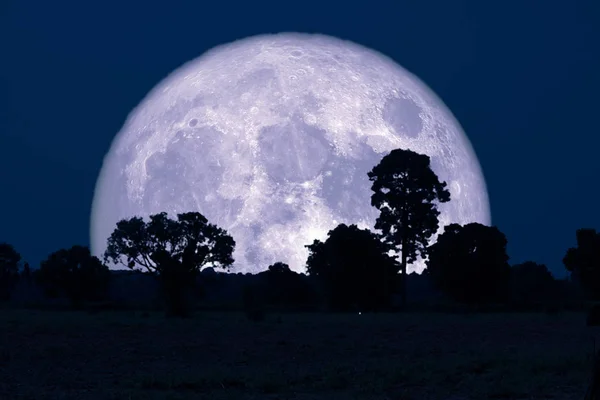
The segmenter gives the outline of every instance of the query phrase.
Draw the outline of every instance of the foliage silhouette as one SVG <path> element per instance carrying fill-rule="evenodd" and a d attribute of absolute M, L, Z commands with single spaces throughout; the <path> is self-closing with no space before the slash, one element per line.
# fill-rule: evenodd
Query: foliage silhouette
<path fill-rule="evenodd" d="M 375 310 L 390 307 L 391 296 L 395 288 L 395 280 L 398 270 L 398 266 L 393 257 L 389 256 L 390 246 L 384 242 L 380 236 L 368 230 L 361 230 L 355 225 L 340 224 L 328 233 L 328 238 L 323 242 L 316 240 L 310 245 L 306 246 L 310 251 L 307 263 L 307 271 L 309 275 L 319 278 L 324 285 L 329 304 L 333 309 L 346 311 L 351 310 L 356 306 L 363 310 Z"/>
<path fill-rule="evenodd" d="M 306 275 L 292 271 L 287 264 L 280 262 L 276 262 L 268 267 L 267 271 L 257 274 L 265 278 L 268 303 L 275 306 L 299 309 L 307 309 L 313 306 L 315 302 L 316 295 L 309 283 Z"/>
<path fill-rule="evenodd" d="M 21 255 L 17 252 L 13 246 L 7 243 L 0 243 L 0 300 L 8 300 L 10 297 L 10 292 L 18 280 L 19 274 L 19 267 L 21 260 Z"/>
<path fill-rule="evenodd" d="M 600 300 L 600 234 L 593 229 L 578 229 L 576 233 L 577 246 L 568 249 L 563 259 L 563 263 L 573 279 L 579 283 L 584 290 L 587 297 L 593 300 Z"/>
<path fill-rule="evenodd" d="M 118 222 L 115 230 L 108 239 L 108 246 L 104 255 L 105 261 L 124 264 L 131 269 L 140 269 L 159 277 L 163 286 L 168 315 L 184 317 L 189 314 L 185 298 L 194 282 L 198 272 L 207 266 L 229 268 L 233 262 L 232 254 L 235 246 L 233 238 L 224 230 L 210 223 L 202 214 L 195 212 L 178 214 L 175 221 L 164 212 L 150 216 L 148 223 L 138 216 Z"/>
<path fill-rule="evenodd" d="M 61 249 L 51 254 L 40 265 L 40 269 L 35 272 L 35 280 L 44 290 L 47 296 L 56 297 L 63 295 L 70 299 L 74 307 L 79 307 L 86 301 L 105 300 L 111 275 L 109 269 L 96 257 L 91 254 L 88 247 L 74 246 L 69 249 Z"/>
<path fill-rule="evenodd" d="M 588 311 L 586 318 L 586 325 L 589 326 L 600 326 L 600 305 L 595 304 Z"/>
<path fill-rule="evenodd" d="M 450 194 L 446 187 L 446 183 L 440 181 L 430 167 L 430 157 L 409 150 L 397 149 L 392 151 L 381 160 L 367 175 L 373 183 L 371 188 L 374 193 L 371 198 L 371 204 L 380 210 L 380 216 L 377 218 L 375 228 L 381 230 L 387 243 L 393 246 L 395 251 L 401 251 L 401 297 L 402 305 L 406 305 L 406 284 L 407 264 L 414 262 L 419 255 L 425 256 L 430 237 L 436 233 L 439 227 L 437 204 L 450 201 Z"/>
<path fill-rule="evenodd" d="M 593 361 L 592 370 L 590 381 L 583 400 L 596 400 L 600 399 L 600 350 L 595 353 Z"/>
<path fill-rule="evenodd" d="M 512 266 L 510 269 L 510 297 L 514 307 L 529 309 L 549 305 L 557 293 L 558 286 L 556 281 L 545 265 L 536 263 L 531 261 L 526 262 Z"/>
<path fill-rule="evenodd" d="M 278 274 L 286 274 L 292 272 L 287 264 L 282 262 L 276 262 L 268 267 L 267 271 L 271 274 L 273 275 Z"/>
<path fill-rule="evenodd" d="M 20 278 L 24 281 L 28 283 L 31 283 L 32 273 L 29 263 L 26 262 L 23 267 L 23 269 L 20 274 Z"/>
<path fill-rule="evenodd" d="M 439 290 L 457 301 L 470 304 L 479 304 L 501 302 L 506 300 L 510 271 L 506 249 L 507 241 L 505 235 L 495 227 L 491 227 L 476 223 L 471 223 L 466 225 L 451 224 L 447 226 L 434 244 L 429 247 L 426 273 L 430 276 L 434 284 Z"/>

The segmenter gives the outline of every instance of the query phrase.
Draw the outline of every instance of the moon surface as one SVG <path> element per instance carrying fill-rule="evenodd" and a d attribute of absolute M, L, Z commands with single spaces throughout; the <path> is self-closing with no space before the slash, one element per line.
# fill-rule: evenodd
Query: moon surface
<path fill-rule="evenodd" d="M 432 170 L 449 186 L 452 201 L 440 205 L 440 232 L 446 224 L 477 222 L 488 225 L 491 221 L 487 189 L 478 160 L 465 133 L 442 101 L 420 80 L 382 54 L 353 43 L 322 35 L 284 33 L 256 36 L 217 47 L 176 70 L 156 86 L 130 114 L 107 154 L 95 190 L 91 220 L 91 242 L 93 254 L 100 256 L 105 252 L 107 239 L 121 219 L 166 211 L 172 215 L 188 211 L 200 211 L 211 222 L 227 230 L 236 241 L 234 272 L 259 272 L 278 260 L 287 263 L 291 269 L 303 273 L 308 253 L 304 245 L 327 238 L 327 232 L 342 222 L 372 229 L 379 211 L 370 205 L 371 189 L 367 174 L 387 153 L 396 148 L 408 149 L 431 156 Z M 408 269 L 420 272 L 425 267 L 422 259 Z"/>

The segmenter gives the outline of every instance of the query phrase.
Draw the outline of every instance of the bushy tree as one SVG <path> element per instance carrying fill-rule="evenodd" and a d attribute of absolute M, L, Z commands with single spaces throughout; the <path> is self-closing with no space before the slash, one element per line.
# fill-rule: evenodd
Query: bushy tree
<path fill-rule="evenodd" d="M 355 305 L 364 310 L 374 310 L 389 306 L 394 288 L 394 281 L 398 271 L 398 265 L 392 257 L 388 255 L 390 247 L 382 241 L 380 236 L 368 230 L 359 229 L 356 225 L 349 225 L 341 224 L 328 233 L 328 238 L 323 242 L 316 240 L 310 245 L 305 246 L 309 249 L 309 256 L 307 262 L 307 271 L 309 275 L 317 277 L 324 285 L 330 305 L 335 309 L 344 310 L 351 310 Z"/>
<path fill-rule="evenodd" d="M 24 281 L 28 283 L 30 283 L 32 275 L 32 271 L 31 271 L 29 263 L 25 263 L 23 267 L 23 269 L 20 274 L 20 278 Z"/>
<path fill-rule="evenodd" d="M 371 188 L 374 193 L 371 198 L 371 204 L 380 210 L 380 214 L 376 221 L 375 228 L 381 230 L 385 239 L 396 251 L 401 252 L 401 297 L 403 306 L 406 302 L 406 284 L 407 264 L 415 262 L 419 255 L 426 256 L 426 250 L 430 239 L 437 231 L 439 227 L 438 217 L 440 213 L 437 208 L 437 204 L 450 201 L 450 195 L 445 182 L 441 182 L 431 168 L 429 157 L 409 150 L 396 149 L 384 157 L 379 164 L 368 173 L 368 177 L 373 183 Z"/>
<path fill-rule="evenodd" d="M 267 271 L 273 276 L 282 275 L 288 274 L 292 272 L 287 264 L 282 262 L 276 262 L 268 267 Z"/>
<path fill-rule="evenodd" d="M 0 300 L 9 300 L 11 291 L 18 280 L 19 274 L 19 267 L 21 260 L 21 255 L 17 252 L 13 246 L 7 243 L 0 243 Z"/>
<path fill-rule="evenodd" d="M 40 268 L 35 275 L 37 283 L 43 288 L 48 296 L 65 296 L 69 298 L 74 306 L 78 307 L 87 301 L 103 300 L 106 296 L 110 278 L 110 270 L 99 259 L 91 254 L 88 247 L 80 246 L 74 246 L 69 249 L 62 249 L 52 253 L 40 264 Z"/>
<path fill-rule="evenodd" d="M 198 272 L 207 267 L 229 268 L 233 262 L 232 255 L 235 243 L 232 237 L 224 230 L 210 223 L 202 214 L 195 212 L 178 214 L 174 221 L 165 212 L 149 216 L 149 221 L 145 221 L 138 216 L 118 222 L 115 230 L 108 239 L 108 246 L 104 255 L 105 261 L 122 264 L 132 269 L 144 270 L 159 277 L 163 285 L 168 315 L 185 316 L 189 312 L 185 300 L 185 294 L 194 283 Z"/>
<path fill-rule="evenodd" d="M 530 261 L 514 265 L 510 269 L 510 290 L 511 300 L 516 306 L 530 307 L 538 305 L 547 305 L 557 293 L 558 289 L 557 282 L 544 264 L 540 264 Z"/>
<path fill-rule="evenodd" d="M 275 305 L 298 308 L 305 308 L 313 305 L 315 294 L 308 282 L 306 275 L 292 271 L 287 264 L 280 262 L 276 262 L 268 267 L 268 270 L 260 273 L 266 280 L 268 302 Z"/>
<path fill-rule="evenodd" d="M 477 304 L 506 301 L 510 270 L 506 249 L 507 241 L 505 235 L 495 227 L 486 226 L 478 223 L 471 223 L 466 225 L 451 224 L 445 227 L 444 231 L 438 238 L 436 242 L 429 247 L 426 273 L 430 276 L 435 286 L 441 291 L 456 300 L 464 303 Z"/>
<path fill-rule="evenodd" d="M 568 271 L 571 273 L 572 279 L 578 282 L 584 290 L 587 297 L 594 300 L 600 300 L 600 234 L 593 229 L 578 229 L 576 233 L 577 246 L 568 249 L 563 259 L 563 263 Z"/>

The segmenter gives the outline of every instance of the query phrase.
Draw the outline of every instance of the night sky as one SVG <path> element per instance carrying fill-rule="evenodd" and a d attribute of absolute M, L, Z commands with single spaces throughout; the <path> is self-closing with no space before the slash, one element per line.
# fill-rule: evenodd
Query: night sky
<path fill-rule="evenodd" d="M 528 260 L 545 263 L 557 278 L 566 275 L 561 260 L 567 248 L 575 244 L 575 229 L 583 227 L 600 228 L 598 163 L 600 92 L 600 4 L 597 0 L 543 1 L 447 1 L 337 1 L 271 2 L 241 1 L 237 2 L 123 1 L 107 0 L 100 2 L 2 0 L 0 10 L 0 242 L 8 241 L 33 265 L 53 251 L 76 244 L 89 245 L 89 219 L 94 188 L 105 154 L 129 113 L 156 84 L 177 67 L 217 45 L 257 34 L 295 31 L 333 35 L 380 51 L 419 77 L 446 103 L 466 132 L 482 165 L 490 197 L 493 223 L 508 236 L 511 264 Z"/>

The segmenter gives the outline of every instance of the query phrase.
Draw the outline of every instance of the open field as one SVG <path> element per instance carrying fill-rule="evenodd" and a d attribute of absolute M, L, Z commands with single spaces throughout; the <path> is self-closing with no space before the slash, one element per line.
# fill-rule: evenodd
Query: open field
<path fill-rule="evenodd" d="M 310 314 L 269 315 L 263 323 L 249 322 L 242 313 L 198 313 L 189 320 L 168 320 L 158 313 L 118 312 L 96 314 L 50 311 L 0 310 L 0 399 L 122 400 L 185 399 L 420 399 L 583 399 L 590 372 L 593 341 L 597 328 L 586 328 L 583 314 L 498 314 L 482 315 L 398 314 L 348 315 Z"/>

